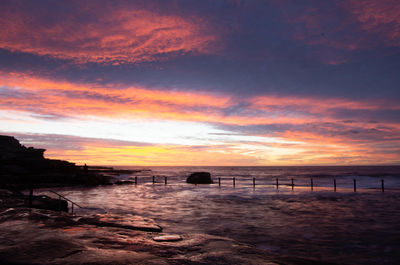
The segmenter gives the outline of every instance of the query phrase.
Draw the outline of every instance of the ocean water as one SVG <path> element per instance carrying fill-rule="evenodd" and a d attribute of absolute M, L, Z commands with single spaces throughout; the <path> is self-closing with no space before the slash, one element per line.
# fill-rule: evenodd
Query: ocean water
<path fill-rule="evenodd" d="M 81 205 L 86 207 L 80 213 L 108 212 L 121 214 L 131 213 L 150 217 L 159 223 L 167 233 L 204 233 L 228 237 L 250 244 L 275 256 L 343 264 L 400 264 L 400 167 L 145 167 L 133 167 L 129 168 L 146 170 L 132 175 L 123 175 L 118 178 L 128 180 L 138 176 L 138 184 L 87 188 L 78 187 L 57 189 L 59 192 Z M 184 183 L 190 172 L 207 171 L 211 173 L 215 183 L 211 185 L 196 185 Z M 337 188 L 334 192 L 333 183 L 336 178 Z M 155 176 L 156 184 L 152 184 L 152 176 Z M 380 188 L 384 179 L 384 193 Z M 356 192 L 354 192 L 354 178 L 356 182 Z M 252 186 L 254 177 L 257 185 Z M 291 178 L 295 185 L 292 190 Z M 217 184 L 221 177 L 221 187 Z M 164 184 L 165 176 L 169 182 Z M 314 183 L 311 190 L 311 178 Z M 279 183 L 276 187 L 276 177 Z"/>

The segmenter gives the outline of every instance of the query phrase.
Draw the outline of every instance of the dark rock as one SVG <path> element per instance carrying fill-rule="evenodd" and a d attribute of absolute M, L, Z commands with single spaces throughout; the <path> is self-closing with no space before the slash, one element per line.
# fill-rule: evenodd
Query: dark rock
<path fill-rule="evenodd" d="M 26 189 L 48 187 L 54 187 L 80 185 L 92 186 L 105 185 L 112 185 L 116 175 L 125 174 L 131 174 L 141 172 L 137 170 L 126 170 L 114 169 L 111 167 L 105 167 L 83 166 L 78 166 L 67 161 L 44 158 L 45 149 L 38 149 L 31 147 L 26 147 L 20 144 L 18 140 L 11 136 L 0 135 L 0 184 L 11 184 L 20 189 Z M 131 181 L 122 181 L 115 184 L 131 184 Z"/>
<path fill-rule="evenodd" d="M 212 184 L 213 182 L 211 178 L 211 174 L 208 172 L 194 172 L 186 179 L 187 183 L 198 184 Z"/>
<path fill-rule="evenodd" d="M 93 186 L 102 185 L 111 185 L 112 176 L 107 176 L 98 172 L 85 171 L 84 167 L 78 166 L 67 161 L 44 158 L 45 149 L 38 149 L 31 147 L 26 147 L 20 144 L 18 140 L 11 136 L 0 135 L 0 184 L 12 184 L 21 189 L 44 187 L 83 185 Z"/>
<path fill-rule="evenodd" d="M 82 183 L 88 186 L 108 185 L 112 185 L 112 177 L 107 175 L 99 174 L 90 174 L 87 176 L 78 180 L 79 181 L 84 182 Z"/>
<path fill-rule="evenodd" d="M 45 195 L 38 195 L 30 197 L 29 195 L 25 195 L 21 193 L 15 191 L 11 189 L 0 189 L 0 209 L 14 208 L 19 207 L 28 207 L 47 210 L 68 212 L 68 201 L 61 199 L 56 199 L 49 197 Z"/>
<path fill-rule="evenodd" d="M 9 136 L 0 135 L 0 171 L 2 175 L 21 175 L 20 178 L 26 177 L 27 181 L 30 179 L 25 176 L 33 174 L 40 175 L 44 173 L 56 173 L 64 175 L 78 172 L 78 168 L 74 164 L 67 161 L 49 159 L 45 159 L 44 156 L 45 149 L 38 149 L 31 147 L 26 147 L 20 144 L 18 140 L 13 137 Z"/>
<path fill-rule="evenodd" d="M 125 180 L 121 180 L 117 181 L 113 184 L 120 185 L 133 184 L 134 182 L 133 181 Z"/>
<path fill-rule="evenodd" d="M 162 227 L 155 223 L 154 220 L 140 217 L 141 216 L 136 216 L 129 214 L 120 215 L 116 214 L 98 214 L 93 216 L 80 218 L 79 222 L 85 224 L 93 225 L 101 227 L 114 227 L 127 229 L 132 230 L 144 231 L 149 232 L 162 232 Z"/>
<path fill-rule="evenodd" d="M 16 174 L 33 173 L 31 172 L 38 173 L 43 171 L 60 172 L 75 172 L 76 170 L 75 164 L 66 161 L 58 160 L 45 159 L 44 156 L 45 149 L 38 149 L 31 147 L 26 147 L 20 144 L 18 140 L 13 137 L 9 136 L 0 135 L 0 165 L 3 174 L 6 173 Z"/>
<path fill-rule="evenodd" d="M 92 166 L 88 166 L 88 168 L 89 172 L 94 173 L 100 173 L 112 175 L 118 175 L 116 176 L 123 174 L 132 174 L 140 172 L 142 172 L 142 170 L 129 170 L 119 169 L 115 169 L 111 167 L 106 167 Z"/>
<path fill-rule="evenodd" d="M 23 195 L 15 186 L 11 185 L 4 184 L 0 183 L 0 189 L 2 189 L 10 191 L 13 195 L 18 196 L 23 196 Z"/>
<path fill-rule="evenodd" d="M 32 201 L 32 207 L 34 208 L 50 210 L 68 212 L 68 203 L 66 200 L 58 199 L 54 199 L 44 195 L 39 195 L 41 196 L 33 196 Z"/>

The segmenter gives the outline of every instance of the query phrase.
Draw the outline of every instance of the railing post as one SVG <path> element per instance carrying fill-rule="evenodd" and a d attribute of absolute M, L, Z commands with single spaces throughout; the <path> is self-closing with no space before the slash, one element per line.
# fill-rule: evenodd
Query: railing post
<path fill-rule="evenodd" d="M 291 185 L 293 191 L 294 189 L 294 179 L 292 177 L 291 181 Z"/>
<path fill-rule="evenodd" d="M 334 179 L 334 192 L 336 192 L 336 179 Z"/>
<path fill-rule="evenodd" d="M 384 188 L 384 179 L 381 179 L 381 189 L 383 193 L 385 189 Z"/>
<path fill-rule="evenodd" d="M 254 188 L 256 184 L 255 183 L 255 178 L 253 178 L 253 186 Z"/>
<path fill-rule="evenodd" d="M 165 185 L 167 185 L 167 177 L 165 175 L 164 179 L 165 177 Z"/>
<path fill-rule="evenodd" d="M 73 216 L 74 213 L 74 203 L 71 202 L 71 212 Z"/>
<path fill-rule="evenodd" d="M 277 177 L 276 179 L 276 188 L 277 190 L 279 186 L 279 182 Z"/>
<path fill-rule="evenodd" d="M 154 185 L 155 181 L 155 176 L 152 176 L 152 182 Z"/>
<path fill-rule="evenodd" d="M 137 183 L 137 176 L 135 176 L 135 186 Z"/>
<path fill-rule="evenodd" d="M 353 179 L 354 192 L 356 192 L 356 179 Z"/>
<path fill-rule="evenodd" d="M 314 187 L 313 182 L 313 178 L 311 178 L 311 189 L 313 192 L 313 185 Z"/>
<path fill-rule="evenodd" d="M 233 185 L 235 188 L 235 177 L 233 177 Z"/>
<path fill-rule="evenodd" d="M 219 186 L 221 186 L 221 178 L 219 176 L 218 181 Z"/>
<path fill-rule="evenodd" d="M 29 207 L 32 208 L 33 194 L 33 189 L 30 189 L 29 196 Z"/>

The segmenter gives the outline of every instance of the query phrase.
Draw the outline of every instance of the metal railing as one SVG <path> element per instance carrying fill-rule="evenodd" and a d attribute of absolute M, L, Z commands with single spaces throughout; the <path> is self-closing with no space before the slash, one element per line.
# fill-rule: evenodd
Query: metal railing
<path fill-rule="evenodd" d="M 278 176 L 273 179 L 269 183 L 265 183 L 265 181 L 261 181 L 261 184 L 257 184 L 263 186 L 273 186 L 277 189 L 282 186 L 290 187 L 292 191 L 296 187 L 301 187 L 295 184 L 295 178 L 285 179 L 283 180 L 290 181 L 289 183 L 282 183 Z M 225 180 L 225 184 L 228 181 L 232 181 L 232 186 L 235 187 L 238 181 L 252 181 L 252 187 L 254 188 L 256 187 L 256 178 L 236 179 L 236 177 L 225 177 L 223 178 L 219 177 L 213 181 L 217 181 L 218 186 L 221 187 L 222 185 L 222 180 Z M 143 183 L 150 183 L 154 184 L 158 183 L 162 183 L 162 181 L 157 181 L 157 178 L 164 177 L 164 184 L 167 185 L 167 176 L 152 176 L 151 180 L 147 177 L 144 178 L 148 180 Z M 314 178 L 310 177 L 308 184 L 304 184 L 304 181 L 301 186 L 304 187 L 309 186 L 312 192 L 314 190 L 314 186 L 317 187 L 314 182 Z M 380 183 L 374 188 L 379 189 L 383 192 L 385 192 L 385 185 L 383 177 L 378 183 Z M 353 177 L 352 181 L 352 185 L 348 188 L 352 188 L 353 192 L 357 192 L 357 179 Z M 138 184 L 138 178 L 136 175 L 133 182 L 127 180 L 126 184 L 133 183 L 136 185 Z M 336 178 L 333 178 L 333 189 L 336 193 L 337 189 L 337 185 Z M 327 189 L 331 186 L 326 186 Z"/>
<path fill-rule="evenodd" d="M 79 208 L 83 208 L 83 207 L 69 199 L 62 195 L 54 191 L 50 190 L 47 191 L 55 194 L 60 197 L 59 198 L 61 201 L 61 197 L 62 198 L 67 201 L 71 203 L 71 212 L 73 215 L 74 211 L 74 205 L 78 206 Z"/>

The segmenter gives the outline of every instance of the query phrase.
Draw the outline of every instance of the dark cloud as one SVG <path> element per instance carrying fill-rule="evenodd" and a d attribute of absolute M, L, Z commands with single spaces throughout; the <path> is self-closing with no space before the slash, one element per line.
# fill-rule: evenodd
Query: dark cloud
<path fill-rule="evenodd" d="M 28 147 L 32 146 L 36 148 L 42 148 L 52 150 L 83 150 L 87 145 L 94 146 L 108 146 L 117 148 L 119 147 L 142 146 L 153 146 L 152 144 L 130 141 L 115 140 L 111 139 L 95 138 L 81 137 L 68 135 L 52 134 L 19 133 L 1 132 L 0 130 L 0 134 L 13 136 L 19 140 L 22 144 Z"/>
<path fill-rule="evenodd" d="M 215 124 L 216 127 L 222 130 L 224 130 L 234 132 L 238 134 L 249 135 L 259 135 L 274 136 L 278 136 L 279 134 L 280 133 L 288 131 L 300 127 L 292 124 L 279 124 L 251 125 L 243 126 L 237 125 Z"/>
<path fill-rule="evenodd" d="M 363 110 L 341 109 L 334 109 L 330 111 L 333 118 L 340 119 L 351 119 L 359 121 L 367 122 L 372 124 L 383 123 L 400 123 L 400 109 L 390 109 L 390 106 L 388 106 L 388 109 L 368 110 Z"/>

